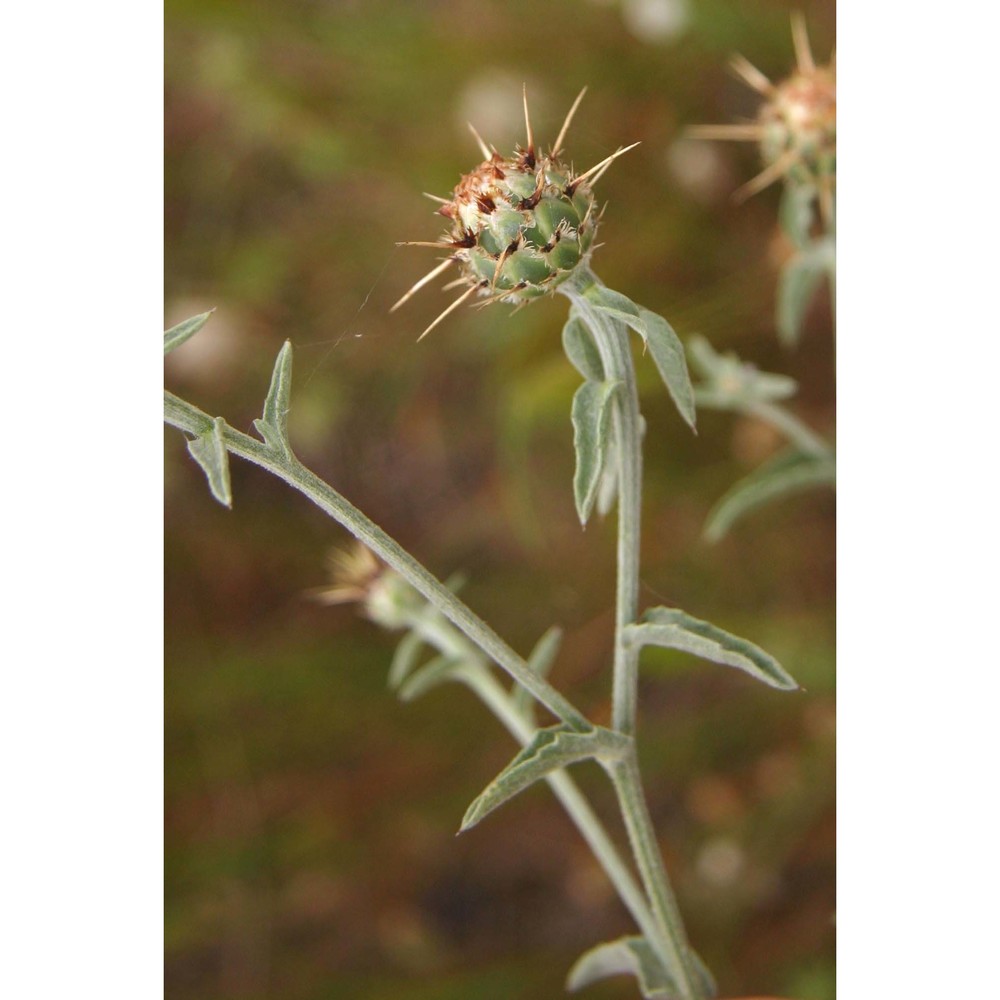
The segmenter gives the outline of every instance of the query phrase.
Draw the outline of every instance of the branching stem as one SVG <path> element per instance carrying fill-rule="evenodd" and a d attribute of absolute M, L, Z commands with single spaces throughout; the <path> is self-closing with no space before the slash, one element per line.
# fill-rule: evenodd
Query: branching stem
<path fill-rule="evenodd" d="M 590 728 L 589 722 L 564 696 L 528 667 L 524 660 L 483 621 L 393 539 L 336 491 L 308 469 L 292 455 L 286 455 L 253 438 L 226 425 L 223 430 L 223 440 L 227 450 L 264 468 L 304 494 L 369 548 L 388 565 L 394 569 L 494 662 L 525 688 L 560 720 L 582 731 Z M 206 413 L 169 392 L 165 392 L 165 419 L 167 423 L 197 437 L 212 428 L 213 420 Z"/>
<path fill-rule="evenodd" d="M 638 702 L 638 650 L 625 640 L 624 628 L 638 618 L 642 471 L 641 428 L 638 395 L 628 329 L 624 322 L 595 307 L 587 292 L 602 283 L 587 267 L 581 266 L 573 277 L 560 286 L 590 330 L 601 357 L 605 379 L 622 383 L 615 399 L 614 421 L 615 453 L 618 464 L 618 522 L 616 618 L 614 646 L 613 729 L 633 737 L 627 759 L 609 769 L 640 876 L 658 926 L 658 934 L 647 937 L 675 979 L 685 1000 L 701 1000 L 705 993 L 695 973 L 683 924 L 665 869 L 643 792 L 634 737 Z"/>
<path fill-rule="evenodd" d="M 614 417 L 615 450 L 619 465 L 618 506 L 617 583 L 613 691 L 613 728 L 630 736 L 635 732 L 638 695 L 638 652 L 624 641 L 623 629 L 638 617 L 642 465 L 640 419 L 637 389 L 627 329 L 624 323 L 595 308 L 586 294 L 588 289 L 601 283 L 590 270 L 580 267 L 579 273 L 559 287 L 569 298 L 592 333 L 602 361 L 606 380 L 621 382 L 621 387 L 615 398 Z"/>
<path fill-rule="evenodd" d="M 583 267 L 561 287 L 593 334 L 607 380 L 621 384 L 614 403 L 613 429 L 618 476 L 618 521 L 616 618 L 614 646 L 613 727 L 631 739 L 625 760 L 608 767 L 644 891 L 640 889 L 603 825 L 566 772 L 553 773 L 547 780 L 608 875 L 644 936 L 660 957 L 680 991 L 681 1000 L 703 1000 L 704 990 L 695 971 L 682 921 L 665 870 L 642 789 L 634 738 L 638 696 L 638 649 L 625 640 L 624 629 L 638 618 L 642 468 L 641 425 L 634 367 L 626 324 L 594 306 L 586 292 L 601 284 L 589 268 Z M 537 673 L 484 622 L 392 538 L 292 455 L 224 425 L 221 434 L 228 452 L 255 463 L 306 495 L 408 582 L 480 651 L 517 681 L 561 721 L 584 732 L 591 724 L 571 703 Z M 522 745 L 530 741 L 535 728 L 480 660 L 481 670 L 470 670 L 464 679 Z M 212 430 L 213 418 L 185 401 L 165 392 L 165 422 L 195 437 Z M 452 649 L 459 639 L 453 633 L 447 640 Z"/>
<path fill-rule="evenodd" d="M 601 821 L 570 775 L 563 769 L 548 776 L 546 780 L 614 886 L 621 900 L 644 935 L 652 942 L 662 938 L 662 933 L 639 886 Z M 476 651 L 465 644 L 465 640 L 454 632 L 451 624 L 423 615 L 415 615 L 408 625 L 442 653 L 471 662 L 472 668 L 462 676 L 463 682 L 477 695 L 520 745 L 528 745 L 537 730 L 520 710 L 511 694 L 500 684 Z"/>

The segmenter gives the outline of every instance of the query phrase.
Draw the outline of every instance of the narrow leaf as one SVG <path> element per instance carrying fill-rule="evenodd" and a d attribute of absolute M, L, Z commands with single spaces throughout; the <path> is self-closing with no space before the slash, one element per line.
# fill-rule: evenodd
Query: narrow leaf
<path fill-rule="evenodd" d="M 792 347 L 798 343 L 807 311 L 817 289 L 828 270 L 828 255 L 817 245 L 799 252 L 786 263 L 780 274 L 777 293 L 776 322 L 781 343 Z"/>
<path fill-rule="evenodd" d="M 660 607 L 646 610 L 640 623 L 626 626 L 624 632 L 627 641 L 641 647 L 653 645 L 685 652 L 722 665 L 735 667 L 773 687 L 786 690 L 796 690 L 799 686 L 772 656 L 753 643 L 727 632 L 708 622 L 696 618 L 679 609 Z"/>
<path fill-rule="evenodd" d="M 562 630 L 554 625 L 548 629 L 539 639 L 526 661 L 528 667 L 541 677 L 546 677 L 554 662 L 562 639 Z M 521 714 L 534 720 L 534 697 L 522 686 L 515 682 L 512 692 L 512 697 Z"/>
<path fill-rule="evenodd" d="M 640 315 L 640 307 L 622 294 L 602 286 L 592 286 L 585 294 L 593 306 L 614 319 L 627 325 L 641 336 L 645 343 L 647 335 L 645 326 Z"/>
<path fill-rule="evenodd" d="M 674 403 L 685 422 L 694 430 L 696 422 L 695 401 L 682 343 L 669 323 L 662 316 L 640 307 L 640 318 L 645 331 L 645 337 L 650 353 Z"/>
<path fill-rule="evenodd" d="M 224 442 L 223 433 L 225 422 L 222 417 L 215 417 L 212 428 L 187 443 L 188 451 L 205 473 L 213 496 L 222 504 L 231 508 L 232 500 L 228 455 Z"/>
<path fill-rule="evenodd" d="M 604 380 L 605 374 L 600 354 L 589 329 L 578 315 L 571 313 L 570 317 L 563 329 L 562 336 L 563 348 L 569 360 L 580 373 L 588 380 L 599 382 Z"/>
<path fill-rule="evenodd" d="M 587 299 L 597 308 L 637 329 L 641 325 L 640 320 L 639 307 L 624 295 L 600 285 L 592 285 L 585 294 Z"/>
<path fill-rule="evenodd" d="M 196 334 L 207 322 L 215 310 L 213 309 L 206 312 L 192 317 L 166 331 L 164 335 L 164 355 L 168 354 L 181 344 Z"/>
<path fill-rule="evenodd" d="M 568 991 L 573 992 L 602 979 L 617 975 L 627 974 L 637 979 L 643 997 L 647 1000 L 680 1000 L 683 994 L 673 979 L 667 972 L 654 950 L 643 937 L 624 937 L 617 940 L 601 944 L 587 951 L 573 966 L 568 976 L 566 986 Z"/>
<path fill-rule="evenodd" d="M 422 637 L 415 630 L 407 633 L 399 643 L 394 653 L 388 676 L 388 685 L 391 690 L 397 690 L 416 665 L 423 646 Z"/>
<path fill-rule="evenodd" d="M 809 455 L 796 450 L 786 450 L 734 484 L 712 508 L 707 518 L 704 533 L 707 540 L 714 543 L 722 539 L 735 522 L 751 511 L 774 500 L 822 486 L 836 486 L 836 465 L 832 457 Z"/>
<path fill-rule="evenodd" d="M 540 730 L 512 761 L 469 807 L 463 819 L 460 832 L 470 829 L 496 808 L 538 780 L 561 768 L 588 759 L 610 762 L 620 759 L 631 744 L 630 738 L 606 729 L 596 727 L 584 732 L 575 731 L 564 724 Z"/>
<path fill-rule="evenodd" d="M 573 485 L 576 508 L 582 525 L 586 524 L 595 500 L 609 437 L 612 410 L 611 403 L 615 391 L 620 383 L 587 381 L 577 390 L 572 403 L 571 417 L 574 429 L 574 445 L 576 453 L 576 466 Z"/>
<path fill-rule="evenodd" d="M 443 683 L 461 678 L 465 665 L 460 661 L 442 655 L 434 658 L 402 682 L 397 691 L 398 697 L 405 702 L 410 702 Z"/>
<path fill-rule="evenodd" d="M 254 421 L 255 426 L 267 444 L 272 448 L 290 456 L 291 452 L 287 432 L 287 416 L 290 405 L 290 393 L 292 370 L 292 346 L 290 341 L 286 341 L 277 357 L 264 406 L 262 418 Z"/>

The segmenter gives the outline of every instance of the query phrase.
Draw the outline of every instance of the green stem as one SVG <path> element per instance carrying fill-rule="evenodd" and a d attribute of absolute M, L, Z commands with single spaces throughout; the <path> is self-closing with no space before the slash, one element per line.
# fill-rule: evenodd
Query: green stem
<path fill-rule="evenodd" d="M 660 954 L 671 956 L 676 966 L 683 967 L 684 958 L 675 945 L 663 932 L 664 914 L 668 915 L 675 930 L 675 939 L 685 943 L 679 917 L 669 887 L 658 899 L 659 912 L 654 916 L 642 892 L 600 820 L 567 771 L 559 771 L 545 778 L 606 873 L 642 933 Z M 537 730 L 519 710 L 513 698 L 498 682 L 474 650 L 468 647 L 446 622 L 415 613 L 408 624 L 440 652 L 470 662 L 470 669 L 462 678 L 522 746 L 530 742 Z M 619 796 L 631 842 L 642 841 L 648 845 L 652 836 L 648 815 L 640 788 L 630 777 L 639 775 L 633 761 L 622 779 L 613 769 L 610 774 Z"/>
<path fill-rule="evenodd" d="M 561 770 L 548 776 L 546 780 L 610 880 L 621 900 L 643 934 L 655 941 L 661 933 L 641 889 L 625 863 L 606 829 L 570 775 Z M 477 664 L 481 669 L 473 669 L 461 679 L 477 695 L 520 745 L 528 745 L 537 730 L 522 713 L 509 693 L 496 679 L 480 659 Z M 423 621 L 413 621 L 414 628 L 422 624 L 422 634 L 441 651 L 456 651 L 456 637 L 447 635 L 451 628 L 446 624 Z"/>
<path fill-rule="evenodd" d="M 614 730 L 634 737 L 624 762 L 609 768 L 637 866 L 657 924 L 657 934 L 646 936 L 681 989 L 682 1000 L 701 1000 L 705 992 L 693 970 L 686 934 L 661 856 L 642 789 L 634 738 L 638 704 L 638 649 L 625 641 L 624 629 L 638 618 L 642 470 L 641 429 L 637 386 L 627 326 L 604 311 L 596 308 L 587 293 L 602 282 L 585 266 L 560 287 L 592 333 L 602 361 L 605 379 L 622 383 L 615 398 L 614 429 L 618 470 L 618 529 L 616 615 L 612 714 Z"/>
<path fill-rule="evenodd" d="M 624 760 L 608 769 L 616 792 L 634 856 L 654 914 L 662 932 L 654 941 L 660 945 L 657 949 L 682 991 L 682 1000 L 704 1000 L 704 988 L 694 969 L 690 954 L 690 948 L 679 909 L 666 872 L 643 791 L 637 758 L 634 748 Z"/>
<path fill-rule="evenodd" d="M 626 325 L 594 307 L 587 295 L 588 289 L 600 285 L 599 279 L 588 269 L 581 269 L 580 274 L 560 286 L 591 331 L 602 360 L 605 379 L 622 383 L 614 404 L 614 430 L 617 458 L 619 463 L 618 505 L 617 582 L 613 687 L 613 728 L 629 736 L 635 733 L 638 699 L 638 651 L 624 641 L 624 628 L 638 618 L 642 466 L 640 419 L 637 387 Z"/>
<path fill-rule="evenodd" d="M 570 702 L 543 679 L 485 623 L 393 539 L 331 487 L 308 469 L 292 455 L 285 455 L 263 443 L 226 425 L 223 430 L 223 441 L 228 452 L 257 464 L 301 492 L 366 545 L 380 558 L 394 569 L 494 662 L 525 688 L 560 720 L 581 731 L 589 729 L 591 724 Z M 169 392 L 165 392 L 165 422 L 194 436 L 210 431 L 213 425 L 212 418 L 197 408 Z"/>
<path fill-rule="evenodd" d="M 661 941 L 662 933 L 647 904 L 642 891 L 626 865 L 602 823 L 569 774 L 564 771 L 558 771 L 545 778 L 608 876 L 619 896 L 644 936 L 652 942 Z M 469 680 L 469 684 L 520 744 L 525 745 L 534 737 L 535 730 L 518 711 L 511 697 L 492 675 L 485 671 L 474 680 Z"/>

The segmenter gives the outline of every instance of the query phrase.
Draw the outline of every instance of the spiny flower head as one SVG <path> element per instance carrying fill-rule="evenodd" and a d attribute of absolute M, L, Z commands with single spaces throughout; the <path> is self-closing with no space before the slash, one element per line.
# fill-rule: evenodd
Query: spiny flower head
<path fill-rule="evenodd" d="M 422 337 L 475 292 L 488 297 L 484 303 L 502 301 L 521 304 L 547 294 L 564 281 L 591 252 L 598 221 L 593 185 L 612 161 L 634 146 L 622 148 L 588 170 L 576 175 L 559 157 L 566 132 L 585 90 L 576 99 L 551 150 L 546 156 L 536 150 L 528 114 L 526 94 L 524 103 L 527 143 L 507 159 L 486 144 L 470 125 L 485 160 L 461 178 L 450 199 L 428 196 L 439 203 L 438 213 L 450 221 L 450 228 L 438 242 L 405 243 L 451 251 L 447 258 L 421 279 L 392 308 L 397 309 L 424 285 L 455 264 L 461 273 L 449 287 L 465 286 L 465 291 L 423 332 Z"/>
<path fill-rule="evenodd" d="M 821 211 L 828 221 L 832 218 L 836 168 L 836 72 L 833 58 L 828 66 L 820 67 L 815 64 L 802 15 L 792 14 L 792 35 L 796 56 L 796 69 L 789 78 L 775 85 L 742 56 L 732 59 L 733 70 L 751 87 L 766 98 L 754 123 L 700 126 L 690 129 L 690 134 L 703 138 L 757 142 L 765 165 L 765 169 L 737 192 L 737 197 L 748 197 L 780 179 L 796 184 L 813 186 L 818 191 Z"/>
<path fill-rule="evenodd" d="M 310 591 L 309 596 L 322 603 L 332 605 L 350 603 L 358 603 L 370 619 L 388 629 L 402 628 L 410 619 L 410 613 L 422 603 L 418 594 L 400 575 L 383 563 L 361 542 L 355 542 L 350 550 L 333 549 L 328 555 L 327 562 L 331 583 L 327 586 Z"/>

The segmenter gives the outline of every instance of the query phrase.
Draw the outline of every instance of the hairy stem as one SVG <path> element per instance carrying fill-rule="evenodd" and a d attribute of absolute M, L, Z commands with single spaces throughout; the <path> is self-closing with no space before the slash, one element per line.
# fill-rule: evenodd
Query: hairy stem
<path fill-rule="evenodd" d="M 656 940 L 660 931 L 640 888 L 603 824 L 568 773 L 561 770 L 548 776 L 546 780 L 609 878 L 620 898 L 642 932 L 651 940 Z M 475 651 L 468 647 L 463 651 L 464 640 L 455 634 L 448 623 L 416 615 L 410 623 L 429 643 L 443 653 L 471 660 L 473 668 L 462 679 L 502 724 L 520 745 L 528 745 L 537 730 L 520 710 L 511 695 L 498 681 Z"/>
<path fill-rule="evenodd" d="M 640 409 L 627 325 L 595 306 L 587 292 L 602 284 L 589 268 L 582 267 L 561 288 L 592 333 L 602 361 L 605 379 L 622 383 L 615 400 L 614 429 L 618 470 L 618 519 L 616 621 L 614 645 L 613 728 L 634 738 L 624 762 L 609 769 L 639 872 L 657 924 L 657 934 L 646 936 L 681 988 L 683 1000 L 701 1000 L 705 992 L 693 971 L 685 930 L 667 876 L 643 793 L 634 739 L 638 704 L 638 650 L 625 641 L 624 629 L 638 618 L 642 468 Z"/>
<path fill-rule="evenodd" d="M 372 550 L 377 556 L 394 569 L 494 662 L 525 688 L 560 720 L 581 731 L 591 728 L 589 722 L 569 701 L 542 678 L 483 621 L 393 539 L 331 487 L 296 459 L 226 425 L 223 430 L 223 442 L 229 452 L 256 464 L 280 478 L 305 495 Z M 165 422 L 196 437 L 212 429 L 213 421 L 207 414 L 171 393 L 165 391 Z"/>
<path fill-rule="evenodd" d="M 586 293 L 589 288 L 599 285 L 599 279 L 588 269 L 581 269 L 581 273 L 561 287 L 591 331 L 603 363 L 605 379 L 622 383 L 614 403 L 614 430 L 617 460 L 619 464 L 618 499 L 617 583 L 613 689 L 613 728 L 630 736 L 635 732 L 638 700 L 638 651 L 624 641 L 624 628 L 638 618 L 640 522 L 641 517 L 642 460 L 639 403 L 627 327 L 622 322 L 595 308 Z"/>
<path fill-rule="evenodd" d="M 679 909 L 666 872 L 643 791 L 634 745 L 632 752 L 620 763 L 609 768 L 638 868 L 657 922 L 662 931 L 657 940 L 661 944 L 657 949 L 682 990 L 683 1000 L 702 1000 L 705 991 L 693 968 L 688 941 Z"/>
<path fill-rule="evenodd" d="M 652 900 L 653 911 L 603 825 L 567 771 L 558 771 L 546 779 L 607 875 L 644 936 L 663 957 L 670 956 L 668 967 L 684 969 L 686 959 L 686 940 L 676 904 L 667 884 L 644 801 L 633 754 L 622 766 L 622 773 L 612 767 L 609 773 L 616 790 L 630 840 L 637 857 L 652 858 L 652 867 L 642 877 L 661 878 L 663 885 Z M 499 683 L 473 649 L 463 648 L 464 640 L 453 632 L 448 623 L 418 614 L 408 623 L 429 643 L 443 653 L 471 661 L 472 668 L 462 678 L 522 746 L 529 743 L 537 730 L 519 710 L 513 698 Z M 667 925 L 672 929 L 669 937 L 663 930 Z"/>
<path fill-rule="evenodd" d="M 642 891 L 623 860 L 605 828 L 576 784 L 566 771 L 557 771 L 546 778 L 553 791 L 578 829 L 612 883 L 616 891 L 644 936 L 654 942 L 662 937 L 657 921 L 651 913 Z M 535 730 L 517 710 L 510 696 L 491 674 L 485 673 L 470 685 L 520 744 L 525 745 L 532 739 Z"/>

